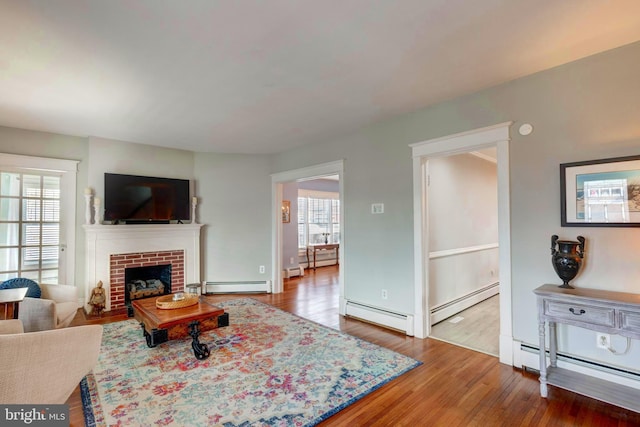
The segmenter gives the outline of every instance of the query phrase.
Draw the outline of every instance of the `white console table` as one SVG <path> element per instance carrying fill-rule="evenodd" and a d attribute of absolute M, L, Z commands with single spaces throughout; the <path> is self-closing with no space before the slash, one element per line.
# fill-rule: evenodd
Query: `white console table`
<path fill-rule="evenodd" d="M 614 335 L 618 335 L 640 340 L 640 294 L 636 294 L 589 289 L 567 289 L 547 284 L 536 289 L 539 327 L 540 391 L 542 397 L 547 397 L 547 385 L 555 386 L 640 413 L 640 390 L 557 367 L 557 346 L 556 323 L 571 325 Z M 545 323 L 548 323 L 549 333 L 549 366 L 547 366 L 545 343 Z"/>

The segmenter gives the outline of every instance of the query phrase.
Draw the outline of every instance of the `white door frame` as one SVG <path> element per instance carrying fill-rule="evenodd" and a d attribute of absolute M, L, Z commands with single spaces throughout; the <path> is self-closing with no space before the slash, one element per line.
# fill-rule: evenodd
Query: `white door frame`
<path fill-rule="evenodd" d="M 511 288 L 511 236 L 510 231 L 509 128 L 512 122 L 504 122 L 496 125 L 411 144 L 413 161 L 414 215 L 414 229 L 415 323 L 415 333 L 417 337 L 426 337 L 430 335 L 429 285 L 429 245 L 428 196 L 427 178 L 428 174 L 428 159 L 458 154 L 495 146 L 497 151 L 499 261 L 500 319 L 499 361 L 513 366 L 513 342 Z"/>
<path fill-rule="evenodd" d="M 332 175 L 338 175 L 339 181 L 340 216 L 341 220 L 340 229 L 341 233 L 339 257 L 339 275 L 340 313 L 344 314 L 343 302 L 344 290 L 344 265 L 343 258 L 345 251 L 345 228 L 344 205 L 343 197 L 344 191 L 344 181 L 343 177 L 344 167 L 344 160 L 336 161 L 288 171 L 277 173 L 271 175 L 272 181 L 272 260 L 273 284 L 272 293 L 281 293 L 283 290 L 282 259 L 282 222 L 281 210 L 283 195 L 283 185 L 284 183 L 315 178 Z"/>
<path fill-rule="evenodd" d="M 32 170 L 36 173 L 43 171 L 58 174 L 61 178 L 60 186 L 61 191 L 60 204 L 60 233 L 59 282 L 75 286 L 75 251 L 76 211 L 76 181 L 79 161 L 75 160 L 59 159 L 0 153 L 0 167 L 17 170 L 24 172 Z"/>

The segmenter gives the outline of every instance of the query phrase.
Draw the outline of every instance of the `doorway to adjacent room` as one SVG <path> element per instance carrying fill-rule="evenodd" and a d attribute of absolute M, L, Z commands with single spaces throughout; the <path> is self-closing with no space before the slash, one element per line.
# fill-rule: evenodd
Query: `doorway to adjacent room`
<path fill-rule="evenodd" d="M 416 323 L 416 336 L 430 336 L 432 332 L 430 290 L 429 285 L 431 278 L 428 208 L 429 200 L 429 159 L 476 151 L 496 146 L 497 176 L 499 270 L 498 274 L 500 321 L 499 350 L 499 361 L 513 366 L 513 345 L 511 291 L 510 224 L 509 131 L 512 121 L 495 125 L 412 144 L 414 180 L 414 244 L 416 313 L 419 320 Z"/>
<path fill-rule="evenodd" d="M 429 251 L 429 305 L 432 337 L 497 356 L 499 352 L 499 329 L 500 319 L 498 295 L 499 254 L 498 233 L 496 148 L 492 147 L 481 150 L 429 159 L 428 191 Z"/>
<path fill-rule="evenodd" d="M 289 275 L 284 267 L 292 258 L 296 266 L 301 260 L 303 266 L 308 266 L 307 253 L 306 249 L 300 260 L 300 243 L 304 244 L 305 248 L 311 244 L 316 243 L 333 242 L 337 240 L 337 244 L 341 244 L 340 240 L 345 228 L 344 220 L 343 185 L 343 161 L 338 161 L 280 173 L 272 175 L 273 213 L 273 264 L 274 280 L 273 293 L 282 292 L 284 288 L 283 281 L 284 277 Z M 307 217 L 305 221 L 299 221 L 298 214 L 298 187 L 305 187 L 304 183 L 320 179 L 327 181 L 324 185 L 332 184 L 337 187 L 338 198 L 334 201 L 323 197 L 316 197 L 322 189 L 307 189 L 299 190 L 307 196 L 307 204 L 311 198 L 313 203 L 318 206 L 304 207 Z M 331 260 L 331 252 L 324 255 L 329 258 L 322 264 L 343 266 L 343 248 L 335 248 L 332 252 L 335 259 Z M 339 267 L 339 297 L 344 296 L 344 280 L 343 269 Z M 295 242 L 285 247 L 285 239 Z M 288 215 L 284 215 L 286 205 Z M 290 202 L 285 205 L 284 200 Z M 296 213 L 292 213 L 294 206 Z"/>

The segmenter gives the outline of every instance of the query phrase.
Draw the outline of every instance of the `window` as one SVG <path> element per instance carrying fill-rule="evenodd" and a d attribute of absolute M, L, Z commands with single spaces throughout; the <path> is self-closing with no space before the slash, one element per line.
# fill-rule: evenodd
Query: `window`
<path fill-rule="evenodd" d="M 3 231 L 0 235 L 0 250 L 5 256 L 0 258 L 0 274 L 4 280 L 9 277 L 26 277 L 38 282 L 49 283 L 58 283 L 58 260 L 60 236 L 60 177 L 2 171 L 0 175 L 0 226 Z"/>
<path fill-rule="evenodd" d="M 306 248 L 308 244 L 335 243 L 340 243 L 340 203 L 338 193 L 313 192 L 300 190 L 298 200 L 298 242 L 299 248 Z"/>
<path fill-rule="evenodd" d="M 75 181 L 77 166 L 76 161 L 20 156 L 0 153 L 0 282 L 15 277 L 25 277 L 41 283 L 73 283 L 75 224 Z"/>

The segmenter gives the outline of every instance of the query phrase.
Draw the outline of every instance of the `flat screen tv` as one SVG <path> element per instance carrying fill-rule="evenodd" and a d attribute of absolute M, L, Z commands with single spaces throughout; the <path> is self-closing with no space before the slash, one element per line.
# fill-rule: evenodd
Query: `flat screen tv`
<path fill-rule="evenodd" d="M 167 223 L 171 221 L 188 221 L 190 217 L 190 180 L 105 173 L 105 184 L 104 217 L 105 221 L 133 223 Z"/>

